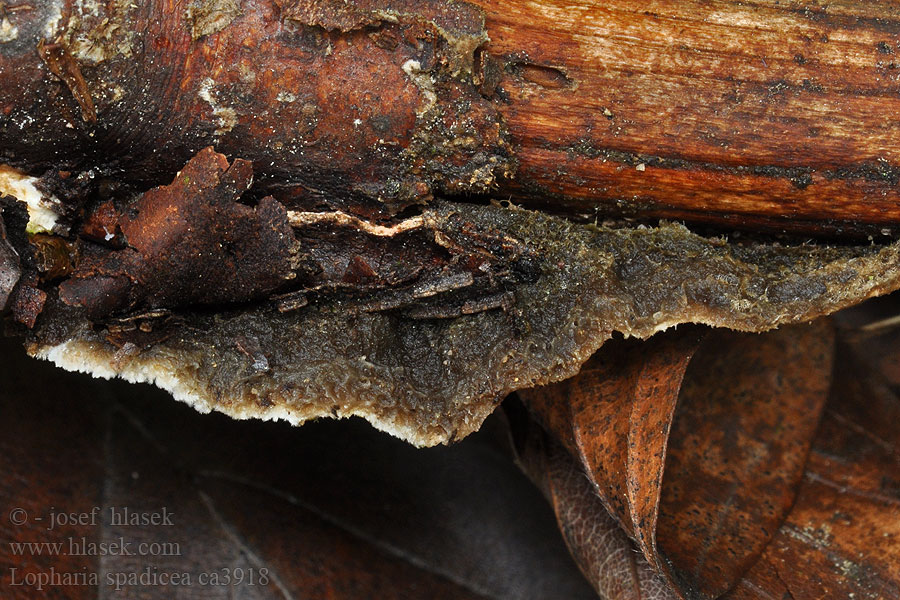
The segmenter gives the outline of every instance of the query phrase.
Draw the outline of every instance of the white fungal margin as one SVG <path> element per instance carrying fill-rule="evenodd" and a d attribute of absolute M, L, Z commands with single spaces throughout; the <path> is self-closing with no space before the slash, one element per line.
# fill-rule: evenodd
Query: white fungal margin
<path fill-rule="evenodd" d="M 39 191 L 36 186 L 38 179 L 7 165 L 0 164 L 0 196 L 4 195 L 13 197 L 26 204 L 29 216 L 29 221 L 26 228 L 28 233 L 52 232 L 57 224 L 61 209 L 61 202 L 54 195 L 46 195 Z"/>
<path fill-rule="evenodd" d="M 280 402 L 269 408 L 215 401 L 204 384 L 192 371 L 198 366 L 183 354 L 143 353 L 130 357 L 120 357 L 105 343 L 74 339 L 57 345 L 40 347 L 29 351 L 36 358 L 47 360 L 68 371 L 85 373 L 97 378 L 108 379 L 118 377 L 132 383 L 149 383 L 168 392 L 177 400 L 185 403 L 201 413 L 220 412 L 236 419 L 258 419 L 268 421 L 283 420 L 294 426 L 319 418 L 346 418 L 356 416 L 364 419 L 377 429 L 420 447 L 433 446 L 444 441 L 448 436 L 419 431 L 412 427 L 387 419 L 376 411 L 363 406 L 345 410 L 339 408 L 334 412 L 330 406 L 305 406 L 301 409 L 294 409 Z"/>

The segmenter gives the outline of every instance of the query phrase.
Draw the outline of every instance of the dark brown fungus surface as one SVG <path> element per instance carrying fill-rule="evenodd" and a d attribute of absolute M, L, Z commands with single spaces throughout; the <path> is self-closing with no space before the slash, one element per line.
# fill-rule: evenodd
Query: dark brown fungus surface
<path fill-rule="evenodd" d="M 239 201 L 250 179 L 250 164 L 204 150 L 185 166 L 170 185 L 151 190 L 97 216 L 125 244 L 96 242 L 96 236 L 76 237 L 71 274 L 41 284 L 50 298 L 28 339 L 28 350 L 67 368 L 154 382 L 202 410 L 220 410 L 237 417 L 284 418 L 297 423 L 322 415 L 362 415 L 384 429 L 422 446 L 449 441 L 473 432 L 507 392 L 569 377 L 615 331 L 642 338 L 684 321 L 754 331 L 810 319 L 899 285 L 898 247 L 728 243 L 695 235 L 681 225 L 618 229 L 573 224 L 562 219 L 522 209 L 436 201 L 414 215 L 383 225 L 340 211 L 295 211 L 265 197 L 252 207 Z"/>
<path fill-rule="evenodd" d="M 897 215 L 894 145 L 881 142 L 894 131 L 889 91 L 848 92 L 846 82 L 871 75 L 869 65 L 847 70 L 823 49 L 820 74 L 849 109 L 818 141 L 772 158 L 787 137 L 767 123 L 807 123 L 815 111 L 778 88 L 763 106 L 749 99 L 745 111 L 725 111 L 718 101 L 693 102 L 695 95 L 743 81 L 702 85 L 677 48 L 659 55 L 660 72 L 619 77 L 635 59 L 628 51 L 614 57 L 600 42 L 619 25 L 638 48 L 654 42 L 666 23 L 632 7 L 591 7 L 594 17 L 561 29 L 551 1 L 529 15 L 527 28 L 509 26 L 524 10 L 513 0 L 482 8 L 466 2 L 245 0 L 106 2 L 49 0 L 40 3 L 0 2 L 4 25 L 0 48 L 0 190 L 4 196 L 0 242 L 0 298 L 11 332 L 25 336 L 28 351 L 70 369 L 155 383 L 203 411 L 218 410 L 236 417 L 284 418 L 295 424 L 314 417 L 357 415 L 420 446 L 456 440 L 476 429 L 506 393 L 570 377 L 615 332 L 642 338 L 686 321 L 755 332 L 810 319 L 900 287 L 900 246 L 889 244 Z M 724 43 L 709 51 L 742 78 L 759 75 L 724 42 L 744 47 L 746 33 L 720 24 L 715 36 L 686 30 L 686 44 Z M 741 237 L 705 236 L 659 216 L 742 230 Z M 882 115 L 869 148 L 856 133 Z M 681 133 L 661 134 L 654 123 L 666 113 Z M 781 9 L 731 7 L 749 20 Z M 697 122 L 733 132 L 719 145 Z M 841 23 L 820 22 L 806 28 L 843 31 Z"/>

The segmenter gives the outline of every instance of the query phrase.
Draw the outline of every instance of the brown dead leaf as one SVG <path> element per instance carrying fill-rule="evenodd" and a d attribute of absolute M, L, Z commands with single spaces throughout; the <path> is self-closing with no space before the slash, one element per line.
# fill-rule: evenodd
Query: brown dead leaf
<path fill-rule="evenodd" d="M 599 500 L 633 540 L 649 566 L 666 577 L 674 590 L 685 597 L 715 598 L 730 590 L 755 563 L 775 535 L 793 503 L 811 441 L 828 392 L 834 334 L 826 321 L 756 336 L 715 330 L 704 335 L 697 329 L 666 335 L 642 344 L 626 341 L 606 345 L 574 380 L 521 394 L 541 421 L 560 438 L 585 469 Z M 565 532 L 570 526 L 567 515 L 590 513 L 588 508 L 560 512 L 560 505 L 589 503 L 549 477 L 547 488 Z M 598 562 L 587 557 L 585 547 L 566 536 L 581 564 Z M 612 575 L 586 571 L 599 592 Z M 594 518 L 596 528 L 605 529 L 608 517 Z M 560 494 L 569 497 L 564 503 L 556 499 Z"/>
<path fill-rule="evenodd" d="M 612 515 L 630 536 L 649 541 L 647 549 L 642 548 L 645 558 L 654 562 L 654 551 L 648 547 L 652 543 L 659 489 L 663 469 L 667 436 L 683 373 L 701 337 L 701 329 L 671 336 L 658 336 L 644 343 L 635 340 L 609 344 L 609 351 L 599 351 L 583 368 L 579 375 L 562 383 L 527 391 L 520 394 L 554 434 L 558 436 L 581 461 L 601 500 Z"/>
<path fill-rule="evenodd" d="M 696 596 L 714 598 L 728 591 L 757 560 L 778 529 L 793 504 L 811 442 L 829 392 L 834 336 L 827 320 L 812 324 L 788 328 L 755 337 L 723 331 L 711 332 L 689 366 L 679 395 L 679 406 L 672 429 L 660 503 L 660 515 L 657 536 L 659 547 L 681 588 Z"/>
<path fill-rule="evenodd" d="M 666 582 L 635 549 L 632 542 L 608 511 L 595 491 L 595 486 L 578 464 L 562 446 L 538 428 L 525 426 L 513 430 L 519 437 L 516 450 L 520 464 L 542 490 L 552 505 L 565 541 L 583 574 L 590 581 L 602 599 L 648 600 L 673 600 L 678 597 Z"/>
<path fill-rule="evenodd" d="M 883 599 L 900 597 L 900 440 L 896 426 L 900 418 L 900 401 L 881 374 L 859 359 L 846 344 L 838 347 L 833 390 L 816 436 L 794 507 L 760 560 L 727 598 L 733 599 L 787 597 L 798 600 L 821 598 Z"/>
<path fill-rule="evenodd" d="M 880 379 L 896 392 L 900 389 L 900 322 L 900 295 L 896 294 L 871 300 L 836 314 L 836 320 L 849 350 L 855 355 L 860 362 L 878 373 Z"/>

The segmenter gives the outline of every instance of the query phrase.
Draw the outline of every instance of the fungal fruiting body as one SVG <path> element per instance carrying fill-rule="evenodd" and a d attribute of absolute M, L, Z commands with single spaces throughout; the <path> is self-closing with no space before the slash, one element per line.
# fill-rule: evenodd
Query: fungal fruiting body
<path fill-rule="evenodd" d="M 488 36 L 482 11 L 466 3 L 412 2 L 193 1 L 173 13 L 168 4 L 58 0 L 19 11 L 0 2 L 0 15 L 16 23 L 0 30 L 0 186 L 0 306 L 30 352 L 68 369 L 155 383 L 203 411 L 218 410 L 236 417 L 282 418 L 297 423 L 320 416 L 362 415 L 378 427 L 421 446 L 456 440 L 476 429 L 505 394 L 568 377 L 613 333 L 643 337 L 687 321 L 756 332 L 817 317 L 900 286 L 900 246 L 857 241 L 804 243 L 746 235 L 738 243 L 663 221 L 647 226 L 619 219 L 603 227 L 568 213 L 495 202 L 497 187 L 514 182 L 521 150 L 506 124 L 512 97 L 501 85 L 504 75 L 562 91 L 576 88 L 565 72 L 535 69 L 509 57 L 505 71 L 485 52 Z M 647 175 L 657 163 L 640 162 L 636 171 Z"/>

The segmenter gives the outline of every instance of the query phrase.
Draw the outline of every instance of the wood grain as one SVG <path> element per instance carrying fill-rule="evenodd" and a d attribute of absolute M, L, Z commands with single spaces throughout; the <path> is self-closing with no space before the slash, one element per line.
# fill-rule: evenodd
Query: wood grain
<path fill-rule="evenodd" d="M 842 0 L 836 3 L 716 0 L 661 1 L 500 0 L 465 2 L 367 0 L 349 11 L 341 2 L 299 3 L 286 0 L 246 0 L 236 12 L 231 3 L 174 2 L 108 3 L 91 12 L 72 0 L 57 0 L 36 6 L 16 0 L 0 4 L 17 37 L 0 43 L 0 158 L 38 175 L 55 169 L 95 172 L 144 186 L 166 182 L 187 159 L 204 146 L 254 161 L 259 186 L 287 204 L 331 204 L 385 217 L 436 196 L 487 195 L 589 221 L 611 218 L 676 219 L 724 228 L 844 236 L 893 236 L 900 231 L 900 62 L 900 3 Z"/>
<path fill-rule="evenodd" d="M 698 1 L 679 2 L 616 0 L 600 3 L 581 0 L 481 2 L 491 40 L 487 50 L 503 65 L 499 91 L 506 101 L 501 110 L 511 132 L 519 164 L 517 177 L 501 190 L 518 201 L 593 218 L 609 215 L 674 218 L 738 227 L 849 232 L 854 229 L 893 231 L 900 214 L 899 122 L 895 117 L 900 109 L 900 3 L 847 1 L 833 3 Z"/>

